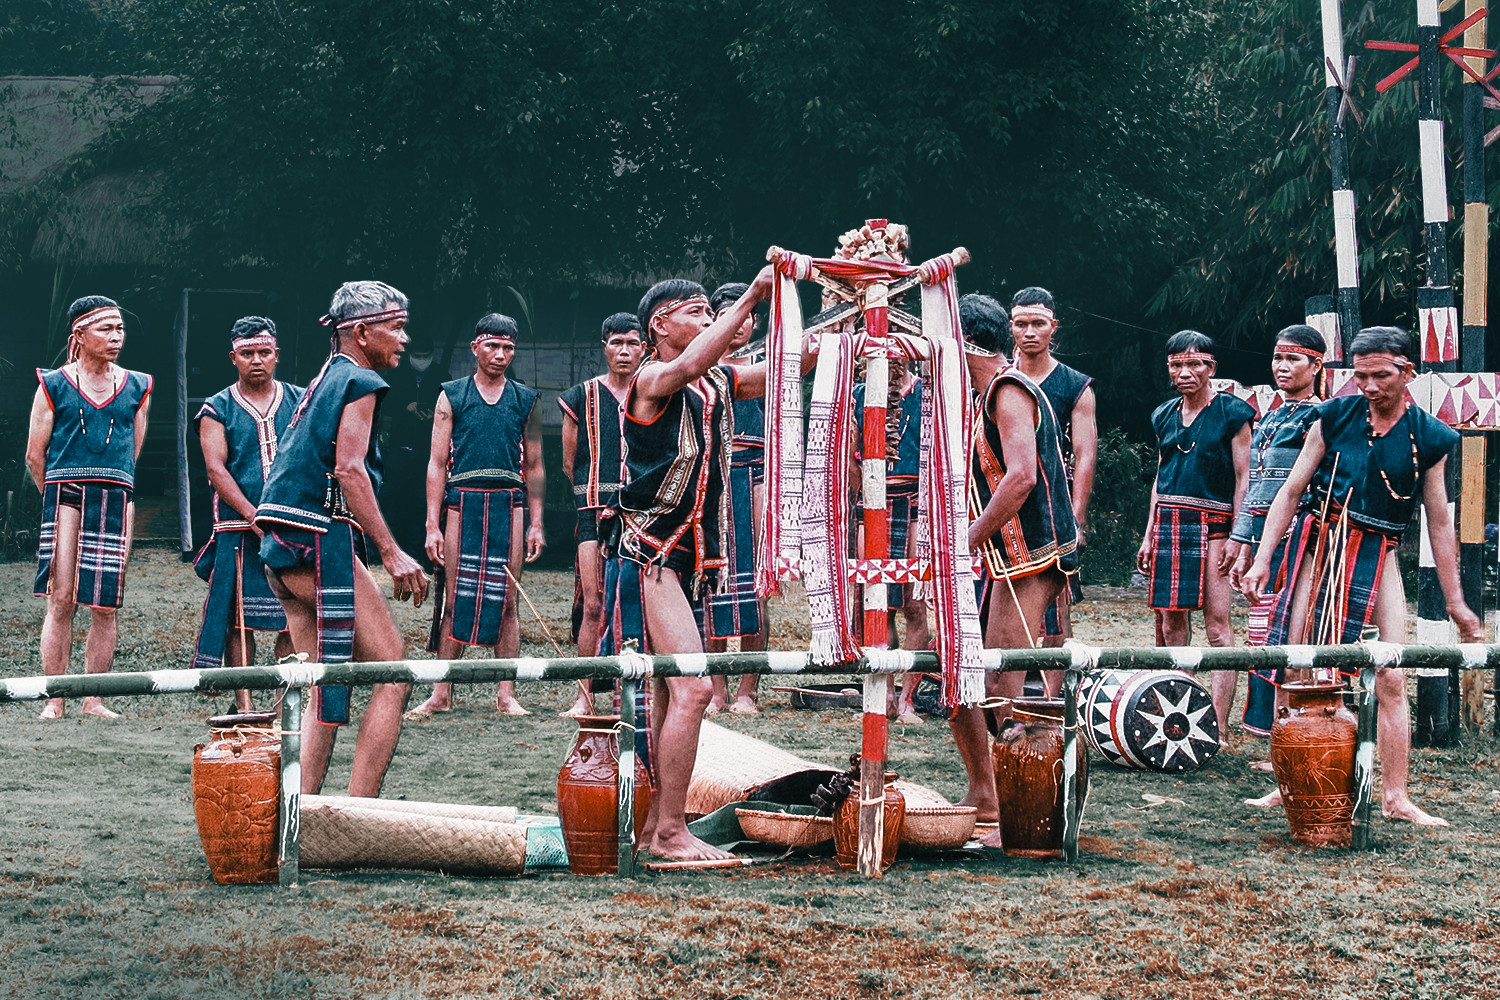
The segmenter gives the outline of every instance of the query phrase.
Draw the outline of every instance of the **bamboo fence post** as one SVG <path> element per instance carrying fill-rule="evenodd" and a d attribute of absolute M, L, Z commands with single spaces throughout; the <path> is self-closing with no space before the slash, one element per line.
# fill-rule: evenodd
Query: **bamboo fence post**
<path fill-rule="evenodd" d="M 1064 672 L 1063 684 L 1064 716 L 1063 775 L 1062 787 L 1064 824 L 1063 829 L 1063 845 L 1064 859 L 1071 863 L 1077 860 L 1081 813 L 1077 799 L 1078 772 L 1077 759 L 1079 721 L 1077 699 L 1079 693 L 1082 673 L 1077 667 L 1070 667 Z"/>
<path fill-rule="evenodd" d="M 636 680 L 625 678 L 620 681 L 620 723 L 617 727 L 618 758 L 617 791 L 617 874 L 621 877 L 634 877 L 636 845 L 634 826 L 634 809 L 635 787 L 634 780 L 636 737 Z M 625 724 L 627 709 L 631 722 Z"/>
<path fill-rule="evenodd" d="M 863 559 L 885 561 L 889 556 L 889 523 L 886 494 L 886 411 L 889 386 L 888 331 L 888 283 L 871 281 L 866 287 L 864 309 L 866 337 L 862 447 Z M 860 803 L 857 863 L 860 874 L 872 878 L 881 876 L 884 815 L 884 781 L 888 738 L 886 709 L 890 676 L 873 672 L 864 679 L 860 783 Z M 863 586 L 863 639 L 867 648 L 888 649 L 887 618 L 887 584 L 874 581 Z M 867 220 L 870 229 L 884 229 L 887 220 Z M 848 585 L 843 581 L 835 581 L 836 586 Z"/>
<path fill-rule="evenodd" d="M 280 725 L 282 730 L 280 741 L 281 785 L 279 820 L 279 883 L 284 886 L 294 885 L 300 877 L 300 815 L 302 696 L 302 688 L 291 686 L 286 689 L 282 700 Z"/>
<path fill-rule="evenodd" d="M 1483 86 L 1470 75 L 1465 75 L 1463 88 L 1464 190 L 1464 275 L 1463 320 L 1460 355 L 1462 371 L 1483 373 L 1487 366 L 1485 337 L 1487 326 L 1489 216 L 1486 183 L 1484 112 L 1486 95 Z M 1486 442 L 1483 432 L 1469 432 L 1464 435 L 1461 451 L 1458 527 L 1461 578 L 1466 601 L 1482 620 L 1488 621 L 1483 604 Z M 1462 725 L 1476 733 L 1484 722 L 1483 676 L 1467 670 L 1458 681 Z M 1477 17 L 1463 35 L 1464 49 L 1486 50 L 1487 18 Z M 1486 60 L 1482 55 L 1465 55 L 1467 67 L 1481 78 L 1487 73 Z M 1466 21 L 1484 9 L 1482 0 L 1465 0 Z"/>
<path fill-rule="evenodd" d="M 1360 675 L 1359 707 L 1354 775 L 1354 805 L 1351 848 L 1358 850 L 1367 849 L 1369 844 L 1375 758 L 1378 702 L 1376 691 L 1377 668 L 1371 665 L 1361 668 Z"/>

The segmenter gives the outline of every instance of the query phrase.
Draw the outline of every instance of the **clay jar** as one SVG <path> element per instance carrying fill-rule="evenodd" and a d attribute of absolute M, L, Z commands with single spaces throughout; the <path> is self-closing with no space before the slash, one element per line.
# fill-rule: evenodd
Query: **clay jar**
<path fill-rule="evenodd" d="M 1014 698 L 1014 724 L 1008 723 L 992 747 L 999 807 L 999 829 L 1005 856 L 1038 859 L 1057 859 L 1063 857 L 1064 804 L 1063 791 L 1064 702 L 1056 698 Z M 1087 789 L 1087 756 L 1084 739 L 1076 740 L 1077 794 L 1080 818 Z"/>
<path fill-rule="evenodd" d="M 1288 683 L 1282 686 L 1288 697 L 1288 706 L 1280 709 L 1271 731 L 1271 757 L 1293 841 L 1312 847 L 1351 847 L 1354 800 L 1354 767 L 1357 739 L 1357 718 L 1343 705 L 1343 683 Z"/>
<path fill-rule="evenodd" d="M 618 794 L 619 745 L 615 726 L 619 720 L 613 716 L 579 716 L 577 738 L 559 773 L 557 787 L 558 810 L 571 872 L 576 875 L 614 875 L 618 869 Z M 645 767 L 637 754 L 635 761 L 634 832 L 638 844 L 645 825 L 651 803 L 651 786 Z"/>
<path fill-rule="evenodd" d="M 192 783 L 195 815 L 204 852 L 214 881 L 221 884 L 272 883 L 278 881 L 278 815 L 280 792 L 280 761 L 279 738 L 270 727 L 270 712 L 251 715 L 217 717 L 210 720 L 213 742 L 195 746 L 192 768 Z"/>
<path fill-rule="evenodd" d="M 860 797 L 859 788 L 857 784 L 834 813 L 833 826 L 836 861 L 841 868 L 850 871 L 858 871 L 858 856 Z M 899 775 L 894 772 L 884 772 L 884 782 L 881 872 L 888 870 L 896 861 L 905 814 L 905 800 L 903 794 L 893 786 Z"/>

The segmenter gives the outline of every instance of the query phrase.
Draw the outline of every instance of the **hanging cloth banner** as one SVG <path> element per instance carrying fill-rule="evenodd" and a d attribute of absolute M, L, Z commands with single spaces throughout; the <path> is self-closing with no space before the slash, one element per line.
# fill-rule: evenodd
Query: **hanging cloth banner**
<path fill-rule="evenodd" d="M 841 662 L 858 651 L 849 599 L 846 517 L 835 516 L 831 503 L 845 504 L 847 460 L 836 459 L 849 435 L 846 414 L 853 375 L 854 338 L 824 335 L 824 345 L 839 344 L 825 376 L 821 349 L 808 427 L 807 496 L 803 496 L 804 468 L 800 366 L 803 323 L 794 281 L 819 273 L 850 282 L 887 281 L 918 273 L 922 284 L 923 338 L 931 345 L 933 433 L 923 435 L 922 477 L 926 532 L 919 531 L 920 556 L 932 566 L 938 650 L 943 663 L 945 703 L 975 705 L 984 698 L 982 644 L 968 543 L 967 468 L 970 425 L 968 376 L 963 357 L 953 270 L 964 257 L 948 253 L 918 266 L 878 260 L 816 259 L 783 251 L 770 258 L 779 275 L 772 294 L 766 424 L 767 510 L 789 512 L 786 518 L 769 517 L 762 538 L 758 593 L 773 593 L 778 582 L 806 570 L 813 629 L 813 658 L 818 663 Z M 827 567 L 829 578 L 826 589 L 817 566 Z"/>

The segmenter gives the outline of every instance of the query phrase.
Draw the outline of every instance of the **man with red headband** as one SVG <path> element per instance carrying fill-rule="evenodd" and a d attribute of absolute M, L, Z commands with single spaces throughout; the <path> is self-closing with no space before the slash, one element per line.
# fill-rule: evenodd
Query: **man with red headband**
<path fill-rule="evenodd" d="M 125 327 L 119 304 L 100 295 L 76 300 L 69 308 L 68 362 L 60 369 L 36 372 L 40 383 L 31 410 L 26 458 L 28 468 L 44 499 L 34 593 L 48 599 L 41 637 L 41 656 L 45 675 L 65 675 L 71 655 L 73 619 L 78 604 L 92 609 L 85 654 L 86 673 L 109 672 L 117 641 L 116 610 L 122 605 L 131 534 L 135 467 L 146 433 L 152 377 L 115 364 L 124 343 Z M 82 713 L 103 718 L 118 717 L 96 697 L 84 698 Z M 49 699 L 40 716 L 46 720 L 64 717 L 64 699 Z"/>
<path fill-rule="evenodd" d="M 1414 376 L 1410 336 L 1395 327 L 1362 329 L 1350 346 L 1358 395 L 1340 396 L 1321 404 L 1294 467 L 1267 514 L 1253 565 L 1242 576 L 1241 590 L 1258 604 L 1269 580 L 1277 542 L 1297 520 L 1295 532 L 1313 532 L 1317 557 L 1302 560 L 1295 583 L 1315 643 L 1357 643 L 1372 625 L 1386 642 L 1406 642 L 1406 601 L 1395 551 L 1420 499 L 1427 514 L 1429 538 L 1442 592 L 1462 642 L 1485 642 L 1483 623 L 1464 601 L 1458 569 L 1457 546 L 1444 478 L 1446 459 L 1460 439 L 1456 432 L 1408 400 L 1405 389 Z M 1380 667 L 1376 682 L 1383 813 L 1386 817 L 1426 825 L 1448 825 L 1415 805 L 1408 796 L 1410 726 L 1404 674 L 1400 668 Z M 1273 794 L 1255 803 L 1274 806 L 1280 799 Z"/>
<path fill-rule="evenodd" d="M 394 598 L 421 606 L 429 582 L 418 563 L 398 546 L 378 507 L 377 496 L 383 470 L 377 433 L 380 402 L 388 387 L 377 371 L 395 367 L 405 348 L 408 299 L 398 290 L 380 281 L 355 281 L 340 286 L 322 323 L 333 328 L 332 353 L 297 405 L 262 490 L 254 523 L 263 533 L 259 552 L 274 592 L 281 601 L 296 650 L 321 663 L 401 660 L 405 655 L 404 642 L 378 584 L 362 559 L 366 543 L 374 546 L 394 584 Z M 389 683 L 374 685 L 357 735 L 349 795 L 377 796 L 399 737 L 409 684 Z M 313 795 L 321 789 L 339 726 L 350 718 L 350 688 L 341 686 L 313 687 L 302 733 L 302 791 Z"/>
<path fill-rule="evenodd" d="M 1168 375 L 1180 396 L 1157 407 L 1150 418 L 1158 440 L 1159 466 L 1152 492 L 1145 536 L 1137 554 L 1137 564 L 1150 582 L 1150 605 L 1156 612 L 1158 646 L 1189 646 L 1192 640 L 1191 611 L 1202 609 L 1207 640 L 1211 646 L 1233 646 L 1229 615 L 1231 589 L 1228 574 L 1232 555 L 1226 543 L 1247 486 L 1253 408 L 1233 395 L 1216 392 L 1211 383 L 1216 367 L 1215 344 L 1207 335 L 1189 329 L 1170 336 L 1166 345 Z M 1229 715 L 1239 675 L 1232 671 L 1215 671 L 1211 688 L 1220 742 L 1227 743 Z"/>
<path fill-rule="evenodd" d="M 195 569 L 210 586 L 192 667 L 243 666 L 253 662 L 256 630 L 276 632 L 275 653 L 278 660 L 291 653 L 292 644 L 281 602 L 271 591 L 259 556 L 262 531 L 254 526 L 255 510 L 283 436 L 304 390 L 275 379 L 279 350 L 275 324 L 268 318 L 247 315 L 232 326 L 230 359 L 239 374 L 236 382 L 206 401 L 195 418 L 208 478 L 213 488 L 213 537 L 196 558 Z M 237 709 L 245 713 L 255 708 L 249 690 L 236 692 Z"/>
<path fill-rule="evenodd" d="M 1094 379 L 1057 360 L 1053 354 L 1054 338 L 1059 325 L 1052 293 L 1042 287 L 1032 286 L 1021 289 L 1012 297 L 1009 315 L 1015 366 L 1041 389 L 1051 403 L 1057 423 L 1081 554 L 1086 534 L 1086 517 L 1094 479 L 1097 455 Z M 1055 647 L 1071 636 L 1070 605 L 1082 596 L 1077 572 L 1072 574 L 1045 616 L 1044 645 Z M 1061 674 L 1049 671 L 1049 692 L 1055 695 Z"/>
<path fill-rule="evenodd" d="M 714 316 L 706 290 L 698 283 L 674 278 L 654 285 L 641 300 L 637 318 L 658 353 L 639 368 L 622 405 L 625 478 L 619 498 L 618 524 L 606 568 L 606 631 L 600 651 L 618 653 L 632 646 L 644 652 L 697 653 L 704 651 L 703 622 L 707 595 L 723 586 L 725 532 L 733 516 L 728 508 L 734 400 L 765 395 L 766 363 L 734 367 L 719 362 L 755 306 L 770 293 L 774 272 L 767 266 L 743 295 Z M 649 701 L 649 738 L 645 745 L 656 788 L 642 845 L 658 856 L 675 859 L 719 859 L 728 855 L 688 832 L 684 808 L 703 716 L 713 691 L 708 677 L 676 677 L 656 682 Z"/>
<path fill-rule="evenodd" d="M 519 651 L 518 589 L 522 563 L 537 560 L 545 544 L 542 518 L 545 493 L 541 413 L 534 408 L 539 392 L 506 376 L 515 352 L 518 329 L 515 319 L 494 312 L 479 319 L 470 347 L 478 365 L 474 375 L 444 383 L 436 405 L 427 478 L 426 551 L 440 571 L 439 596 L 434 606 L 433 630 L 428 649 L 443 659 L 460 659 L 463 646 L 490 646 L 497 658 L 515 657 Z M 451 683 L 436 683 L 430 697 L 409 716 L 424 716 L 451 710 Z M 515 696 L 513 680 L 499 683 L 495 707 L 506 715 L 528 715 Z"/>

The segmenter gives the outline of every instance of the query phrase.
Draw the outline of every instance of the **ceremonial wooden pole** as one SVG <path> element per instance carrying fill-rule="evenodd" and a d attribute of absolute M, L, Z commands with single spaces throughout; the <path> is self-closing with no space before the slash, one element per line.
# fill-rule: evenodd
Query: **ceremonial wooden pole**
<path fill-rule="evenodd" d="M 1350 180 L 1346 134 L 1343 122 L 1348 70 L 1345 59 L 1339 0 L 1321 0 L 1321 16 L 1324 54 L 1325 100 L 1329 122 L 1329 140 L 1337 272 L 1337 292 L 1332 302 L 1325 296 L 1309 298 L 1306 309 L 1308 323 L 1323 332 L 1328 343 L 1325 362 L 1342 364 L 1349 357 L 1348 346 L 1362 325 L 1361 315 L 1355 199 Z M 1336 318 L 1332 331 L 1326 329 L 1325 310 L 1328 305 Z"/>
<path fill-rule="evenodd" d="M 1444 125 L 1439 108 L 1441 89 L 1440 14 L 1437 0 L 1417 0 L 1418 36 L 1418 63 L 1416 79 L 1426 272 L 1424 285 L 1417 289 L 1418 334 L 1421 339 L 1421 366 L 1423 371 L 1448 372 L 1456 371 L 1457 311 L 1449 278 L 1447 230 L 1450 213 L 1447 190 Z M 1441 644 L 1453 641 L 1455 634 L 1448 617 L 1429 540 L 1425 507 L 1421 515 L 1421 545 L 1419 565 L 1416 637 L 1418 644 Z M 1418 675 L 1416 683 L 1416 723 L 1412 740 L 1417 745 L 1439 745 L 1449 741 L 1450 678 L 1445 675 Z M 1384 637 L 1398 642 L 1405 637 Z"/>
<path fill-rule="evenodd" d="M 888 329 L 888 283 L 872 282 L 866 286 L 864 309 L 866 339 L 861 465 L 864 539 L 863 559 L 884 561 L 889 558 L 889 522 L 886 494 L 886 413 L 889 388 Z M 860 776 L 860 807 L 857 863 L 859 872 L 866 877 L 880 877 L 882 865 L 884 780 L 887 748 L 887 706 L 889 675 L 876 673 L 866 676 L 863 687 L 863 715 Z M 889 649 L 887 583 L 874 581 L 863 586 L 863 637 L 866 648 Z M 876 219 L 865 222 L 871 230 L 884 230 L 888 221 Z"/>
<path fill-rule="evenodd" d="M 1487 202 L 1484 123 L 1485 89 L 1472 75 L 1465 75 L 1463 88 L 1464 192 L 1465 200 L 1463 238 L 1464 260 L 1463 317 L 1460 357 L 1461 369 L 1466 372 L 1484 372 L 1487 366 L 1485 337 L 1487 324 L 1489 211 Z M 1487 622 L 1483 591 L 1484 528 L 1486 519 L 1486 440 L 1483 431 L 1463 432 L 1459 473 L 1459 506 L 1457 520 L 1461 580 L 1467 604 Z M 1455 708 L 1461 708 L 1461 725 L 1475 731 L 1484 723 L 1483 676 L 1467 671 L 1459 677 L 1450 678 L 1458 686 Z M 1486 49 L 1486 17 L 1474 17 L 1484 9 L 1482 0 L 1465 0 L 1465 19 L 1475 19 L 1463 36 L 1464 48 L 1477 51 Z M 1476 54 L 1463 56 L 1471 72 L 1482 78 L 1487 73 L 1485 57 Z"/>
<path fill-rule="evenodd" d="M 281 790 L 279 806 L 278 871 L 280 885 L 294 885 L 300 876 L 300 817 L 302 689 L 290 685 L 285 691 L 282 701 L 280 726 L 282 730 L 280 741 L 281 767 Z"/>

